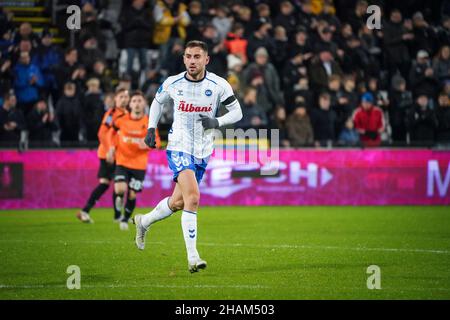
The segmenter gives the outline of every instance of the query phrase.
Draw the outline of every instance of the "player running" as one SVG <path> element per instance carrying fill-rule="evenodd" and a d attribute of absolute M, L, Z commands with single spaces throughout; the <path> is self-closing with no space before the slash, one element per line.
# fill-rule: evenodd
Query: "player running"
<path fill-rule="evenodd" d="M 136 193 L 141 192 L 146 170 L 148 157 L 149 148 L 144 142 L 148 126 L 148 119 L 145 114 L 146 101 L 142 92 L 137 91 L 131 95 L 129 106 L 130 112 L 115 120 L 107 136 L 109 148 L 107 159 L 116 159 L 116 164 L 114 180 L 114 188 L 116 195 L 115 201 L 118 210 L 123 211 L 124 196 L 128 185 L 128 194 L 123 217 L 120 222 L 120 230 L 128 230 L 128 222 L 134 210 L 136 203 Z M 160 138 L 156 130 L 156 146 L 160 147 Z"/>
<path fill-rule="evenodd" d="M 138 249 L 144 250 L 146 233 L 153 223 L 168 217 L 178 210 L 183 210 L 181 217 L 181 222 L 187 253 L 189 272 L 196 272 L 207 267 L 207 263 L 200 258 L 196 245 L 198 233 L 197 222 L 197 213 L 200 199 L 199 184 L 205 171 L 209 158 L 213 151 L 213 139 L 214 133 L 212 129 L 239 121 L 242 117 L 242 111 L 229 83 L 224 79 L 205 70 L 209 60 L 207 45 L 200 41 L 191 41 L 186 44 L 184 55 L 184 63 L 187 71 L 167 78 L 157 92 L 150 109 L 149 126 L 145 141 L 149 147 L 154 148 L 156 144 L 156 129 L 165 103 L 173 103 L 174 111 L 174 120 L 168 136 L 167 156 L 170 169 L 173 171 L 173 179 L 176 183 L 172 196 L 164 198 L 151 212 L 145 215 L 136 215 L 134 219 L 136 226 L 136 234 L 135 241 Z M 229 112 L 219 118 L 215 118 L 216 111 L 221 103 L 225 105 Z"/>
<path fill-rule="evenodd" d="M 101 125 L 98 132 L 99 144 L 97 154 L 100 161 L 100 164 L 98 172 L 99 183 L 95 189 L 92 192 L 83 209 L 76 214 L 77 218 L 83 222 L 88 223 L 94 223 L 89 213 L 92 208 L 100 198 L 107 190 L 114 173 L 115 168 L 114 159 L 107 160 L 106 158 L 109 147 L 107 139 L 107 135 L 114 121 L 123 116 L 127 113 L 126 107 L 127 107 L 129 100 L 129 92 L 125 89 L 118 89 L 115 94 L 114 99 L 115 106 L 104 114 Z M 113 191 L 113 203 L 115 210 L 115 218 L 116 220 L 120 218 L 120 211 L 117 210 L 115 203 L 116 194 Z"/>

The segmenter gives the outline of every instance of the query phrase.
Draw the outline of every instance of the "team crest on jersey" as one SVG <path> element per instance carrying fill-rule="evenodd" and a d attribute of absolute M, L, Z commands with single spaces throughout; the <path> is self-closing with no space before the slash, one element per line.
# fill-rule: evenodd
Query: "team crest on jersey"
<path fill-rule="evenodd" d="M 210 96 L 212 95 L 212 91 L 209 89 L 208 88 L 205 92 L 205 95 L 209 97 Z"/>

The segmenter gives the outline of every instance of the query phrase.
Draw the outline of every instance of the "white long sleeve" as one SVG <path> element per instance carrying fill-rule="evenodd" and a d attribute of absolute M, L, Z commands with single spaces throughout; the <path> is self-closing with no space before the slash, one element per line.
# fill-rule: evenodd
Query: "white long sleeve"
<path fill-rule="evenodd" d="M 243 116 L 240 104 L 236 98 L 231 104 L 226 106 L 226 107 L 228 111 L 229 112 L 222 116 L 217 118 L 217 119 L 219 123 L 219 127 L 224 126 L 229 124 L 233 124 L 237 122 L 242 119 Z"/>
<path fill-rule="evenodd" d="M 150 107 L 149 116 L 149 128 L 157 128 L 158 123 L 162 114 L 163 108 L 164 105 L 158 102 L 156 98 L 155 99 L 154 98 Z"/>

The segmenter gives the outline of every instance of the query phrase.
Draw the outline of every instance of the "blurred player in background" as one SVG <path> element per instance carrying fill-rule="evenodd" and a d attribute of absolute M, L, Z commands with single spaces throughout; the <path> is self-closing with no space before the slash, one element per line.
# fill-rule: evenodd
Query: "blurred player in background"
<path fill-rule="evenodd" d="M 116 195 L 115 200 L 116 208 L 122 212 L 125 194 L 128 188 L 126 204 L 124 210 L 124 214 L 120 221 L 120 230 L 128 230 L 128 222 L 133 212 L 136 205 L 136 194 L 142 191 L 143 183 L 145 176 L 148 159 L 148 153 L 150 149 L 144 142 L 148 126 L 148 118 L 145 113 L 146 100 L 142 92 L 136 91 L 131 96 L 129 106 L 129 113 L 117 118 L 113 123 L 112 128 L 108 133 L 107 137 L 109 148 L 106 158 L 109 162 L 115 160 L 116 165 L 114 176 L 114 190 Z M 160 148 L 160 138 L 156 130 L 156 146 Z"/>
<path fill-rule="evenodd" d="M 145 143 L 153 149 L 156 145 L 156 129 L 165 103 L 173 103 L 174 109 L 174 120 L 168 136 L 167 156 L 170 169 L 173 171 L 173 179 L 176 185 L 171 197 L 167 197 L 160 201 L 153 211 L 145 215 L 136 215 L 134 219 L 136 226 L 136 246 L 143 251 L 145 244 L 145 234 L 153 223 L 168 217 L 178 210 L 182 210 L 181 222 L 187 253 L 189 272 L 195 272 L 206 267 L 207 263 L 200 258 L 196 245 L 198 231 L 197 226 L 197 213 L 200 197 L 199 184 L 205 171 L 209 158 L 213 151 L 213 144 L 214 130 L 209 130 L 239 121 L 242 117 L 242 111 L 230 85 L 226 80 L 205 70 L 209 60 L 208 49 L 206 43 L 199 41 L 191 41 L 186 44 L 184 55 L 184 63 L 187 71 L 167 78 L 159 89 L 151 105 L 149 119 L 149 125 Z M 214 118 L 220 104 L 224 104 L 229 111 L 224 116 Z"/>
<path fill-rule="evenodd" d="M 101 125 L 98 132 L 99 145 L 97 154 L 100 161 L 100 165 L 98 173 L 99 183 L 95 189 L 92 192 L 84 207 L 77 214 L 77 218 L 83 222 L 88 223 L 94 223 L 89 213 L 92 208 L 100 198 L 108 189 L 110 182 L 113 177 L 115 168 L 114 158 L 107 159 L 107 152 L 109 149 L 109 143 L 107 139 L 108 131 L 112 129 L 112 124 L 119 118 L 127 114 L 126 108 L 130 100 L 128 90 L 124 89 L 118 89 L 115 94 L 114 99 L 114 107 L 105 112 Z M 113 192 L 113 203 L 115 214 L 114 219 L 119 222 L 121 211 L 116 206 L 115 202 L 116 196 L 115 192 Z"/>

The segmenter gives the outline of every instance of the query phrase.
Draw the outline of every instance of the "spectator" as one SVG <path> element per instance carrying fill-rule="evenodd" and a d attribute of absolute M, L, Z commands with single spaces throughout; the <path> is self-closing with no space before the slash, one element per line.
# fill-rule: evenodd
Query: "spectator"
<path fill-rule="evenodd" d="M 70 47 L 65 50 L 64 57 L 64 62 L 55 69 L 55 75 L 58 87 L 59 95 L 62 92 L 64 84 L 79 77 L 79 72 L 77 69 L 79 65 L 78 60 L 78 52 L 76 48 Z"/>
<path fill-rule="evenodd" d="M 94 62 L 93 66 L 92 71 L 89 75 L 88 73 L 88 78 L 97 78 L 100 82 L 101 91 L 105 92 L 109 92 L 113 90 L 111 82 L 112 82 L 111 75 L 110 77 L 110 72 L 107 68 L 105 61 L 101 59 L 99 59 Z"/>
<path fill-rule="evenodd" d="M 313 131 L 310 118 L 307 112 L 306 107 L 302 104 L 298 104 L 295 109 L 293 113 L 287 118 L 286 126 L 290 143 L 290 146 L 295 147 L 308 146 L 313 144 L 314 140 Z"/>
<path fill-rule="evenodd" d="M 209 22 L 209 17 L 204 11 L 202 6 L 202 2 L 198 0 L 192 0 L 189 4 L 188 14 L 191 18 L 191 23 L 187 26 L 186 31 L 187 35 L 186 36 L 186 41 L 188 41 L 200 39 L 204 29 Z"/>
<path fill-rule="evenodd" d="M 10 58 L 6 57 L 5 58 L 1 52 L 0 53 L 0 99 L 2 99 L 3 95 L 12 88 L 13 80 L 12 62 Z"/>
<path fill-rule="evenodd" d="M 19 108 L 23 111 L 25 115 L 30 111 L 39 98 L 40 93 L 39 91 L 44 85 L 44 80 L 41 72 L 39 68 L 35 65 L 31 63 L 31 59 L 29 53 L 23 52 L 21 55 L 19 62 L 15 67 L 14 70 L 15 79 L 14 84 L 15 91 L 17 95 L 17 99 Z"/>
<path fill-rule="evenodd" d="M 406 82 L 404 78 L 402 78 L 400 74 L 393 77 L 392 82 L 391 102 L 388 109 L 389 119 L 392 131 L 392 140 L 395 142 L 406 142 L 407 134 L 408 121 L 407 120 L 410 116 L 411 110 L 412 112 L 413 102 L 412 93 L 406 89 Z"/>
<path fill-rule="evenodd" d="M 446 80 L 450 80 L 450 46 L 446 45 L 441 47 L 436 58 L 434 59 L 433 64 L 434 74 L 438 79 L 441 85 L 443 85 L 444 84 Z"/>
<path fill-rule="evenodd" d="M 247 40 L 250 37 L 255 29 L 255 26 L 252 25 L 252 12 L 250 8 L 245 6 L 240 6 L 237 12 L 237 17 L 235 18 L 235 22 L 240 24 L 244 26 L 245 31 L 244 36 Z"/>
<path fill-rule="evenodd" d="M 162 58 L 162 68 L 166 69 L 170 61 L 165 58 L 170 51 L 173 44 L 176 39 L 186 40 L 186 27 L 190 24 L 191 20 L 184 3 L 173 0 L 158 0 L 154 8 L 154 19 L 156 23 L 153 35 L 153 40 L 156 45 L 160 45 L 160 55 Z"/>
<path fill-rule="evenodd" d="M 232 28 L 231 32 L 227 34 L 227 36 L 224 42 L 224 45 L 227 49 L 229 54 L 232 54 L 236 56 L 241 60 L 243 64 L 246 64 L 248 60 L 247 55 L 247 49 L 248 41 L 243 38 L 244 34 L 244 29 L 242 25 L 238 23 L 235 23 Z"/>
<path fill-rule="evenodd" d="M 21 132 L 26 129 L 26 124 L 24 115 L 21 110 L 16 108 L 17 100 L 15 95 L 12 91 L 8 91 L 3 97 L 3 106 L 0 110 L 0 140 L 2 143 L 6 143 L 10 142 L 16 144 L 20 141 L 21 137 Z"/>
<path fill-rule="evenodd" d="M 280 81 L 277 73 L 273 65 L 269 61 L 269 55 L 266 49 L 261 47 L 257 49 L 254 57 L 255 61 L 247 66 L 247 67 L 243 72 L 243 79 L 247 85 L 255 85 L 254 81 L 256 77 L 256 86 L 258 86 L 259 95 L 258 102 L 266 113 L 276 108 L 284 107 L 284 100 L 280 90 Z"/>
<path fill-rule="evenodd" d="M 262 128 L 266 127 L 268 123 L 267 119 L 266 114 L 262 108 L 257 104 L 257 88 L 249 86 L 245 89 L 243 98 L 241 102 L 243 117 L 236 125 L 236 127 L 241 128 L 245 130 L 251 128 Z"/>
<path fill-rule="evenodd" d="M 227 7 L 223 6 L 219 6 L 215 11 L 216 15 L 212 20 L 212 24 L 216 28 L 218 35 L 219 40 L 222 41 L 226 38 L 226 36 L 231 29 L 232 25 L 232 19 L 228 17 L 229 11 Z"/>
<path fill-rule="evenodd" d="M 208 65 L 208 70 L 222 77 L 225 77 L 227 73 L 227 51 L 224 45 L 223 41 L 220 41 L 216 28 L 211 24 L 206 26 L 203 32 L 203 36 L 202 40 L 208 45 L 209 51 L 210 61 Z"/>
<path fill-rule="evenodd" d="M 386 60 L 390 75 L 393 75 L 398 69 L 404 78 L 408 75 L 410 57 L 408 48 L 408 44 L 414 39 L 414 34 L 403 26 L 402 21 L 402 15 L 400 11 L 396 9 L 391 11 L 390 20 L 384 27 L 384 40 Z"/>
<path fill-rule="evenodd" d="M 309 78 L 311 82 L 312 89 L 317 92 L 321 91 L 326 90 L 328 86 L 329 78 L 333 75 L 337 75 L 342 76 L 342 71 L 340 66 L 334 59 L 330 49 L 326 45 L 325 47 L 320 48 L 318 58 L 315 62 L 310 65 L 309 72 Z"/>
<path fill-rule="evenodd" d="M 23 22 L 19 27 L 18 33 L 16 34 L 14 39 L 14 43 L 18 44 L 19 43 L 23 40 L 28 40 L 30 41 L 33 48 L 37 48 L 40 42 L 38 36 L 33 32 L 31 24 L 28 22 Z"/>
<path fill-rule="evenodd" d="M 261 2 L 256 7 L 255 17 L 253 18 L 252 22 L 252 26 L 249 26 L 249 31 L 253 31 L 254 28 L 258 21 L 264 22 L 273 25 L 272 16 L 270 7 L 267 3 Z"/>
<path fill-rule="evenodd" d="M 437 40 L 439 45 L 437 46 L 441 47 L 445 45 L 450 46 L 450 16 L 444 16 L 442 19 L 442 23 L 437 28 Z"/>
<path fill-rule="evenodd" d="M 81 136 L 82 127 L 84 127 L 82 124 L 82 107 L 78 97 L 76 93 L 76 84 L 72 82 L 69 82 L 64 85 L 64 94 L 58 101 L 56 108 L 56 114 L 59 125 L 61 131 L 60 138 L 61 142 L 73 142 L 83 140 Z"/>
<path fill-rule="evenodd" d="M 358 104 L 358 99 L 359 99 L 358 95 L 355 91 L 356 84 L 353 76 L 346 75 L 343 79 L 343 89 L 340 96 L 338 98 L 338 102 L 342 111 L 344 112 L 346 120 L 352 115 L 353 111 L 357 108 Z"/>
<path fill-rule="evenodd" d="M 428 24 L 424 18 L 422 12 L 416 12 L 412 18 L 413 30 L 414 36 L 412 52 L 413 56 L 416 55 L 419 50 L 424 50 L 431 53 L 436 51 L 435 44 L 436 43 L 435 38 L 436 36 L 433 30 Z"/>
<path fill-rule="evenodd" d="M 383 111 L 388 110 L 389 104 L 389 100 L 387 92 L 379 88 L 379 82 L 378 78 L 374 77 L 370 77 L 368 81 L 367 82 L 367 86 L 368 92 L 370 92 L 373 96 L 375 100 L 375 105 L 381 108 L 382 108 Z"/>
<path fill-rule="evenodd" d="M 355 146 L 359 145 L 360 139 L 359 135 L 357 131 L 354 127 L 354 123 L 351 117 L 345 121 L 345 125 L 344 127 L 341 131 L 338 138 L 338 144 L 342 146 Z"/>
<path fill-rule="evenodd" d="M 146 81 L 144 83 L 142 87 L 142 91 L 143 91 L 145 96 L 148 100 L 152 100 L 154 97 L 158 89 L 163 82 L 164 81 L 163 76 L 161 73 L 156 70 L 149 70 L 147 73 L 146 77 Z"/>
<path fill-rule="evenodd" d="M 54 115 L 54 113 L 49 110 L 45 99 L 40 99 L 35 105 L 32 111 L 28 114 L 27 119 L 27 125 L 29 133 L 29 140 L 32 141 L 44 142 L 48 142 L 52 141 L 53 133 L 57 131 L 58 127 Z"/>
<path fill-rule="evenodd" d="M 41 43 L 38 47 L 35 55 L 32 60 L 35 65 L 39 67 L 42 73 L 44 83 L 43 88 L 46 98 L 51 94 L 54 102 L 55 100 L 55 103 L 59 95 L 57 91 L 58 87 L 55 75 L 55 71 L 62 60 L 62 54 L 59 48 L 52 44 L 52 35 L 46 28 L 42 33 L 41 39 Z"/>
<path fill-rule="evenodd" d="M 348 19 L 347 19 L 353 30 L 358 30 L 365 25 L 368 18 L 367 7 L 368 9 L 368 2 L 364 0 L 358 0 L 356 4 L 354 11 L 349 15 Z"/>
<path fill-rule="evenodd" d="M 437 116 L 438 122 L 437 134 L 436 135 L 437 141 L 448 144 L 450 144 L 450 100 L 448 95 L 444 92 L 441 92 L 438 98 Z"/>
<path fill-rule="evenodd" d="M 280 144 L 281 147 L 290 147 L 290 143 L 288 138 L 286 124 L 286 113 L 284 108 L 280 107 L 279 107 L 275 109 L 273 114 L 270 120 L 269 127 L 269 129 L 274 129 L 278 130 L 279 134 Z"/>
<path fill-rule="evenodd" d="M 92 72 L 95 61 L 100 60 L 104 60 L 104 54 L 98 47 L 97 39 L 93 36 L 87 36 L 83 42 L 83 46 L 81 50 L 80 51 L 80 57 L 81 57 L 80 61 L 85 67 L 87 72 Z"/>
<path fill-rule="evenodd" d="M 290 1 L 284 1 L 280 2 L 280 10 L 274 21 L 274 25 L 277 26 L 282 26 L 285 30 L 288 36 L 292 36 L 297 26 L 298 22 L 294 11 L 294 7 Z"/>
<path fill-rule="evenodd" d="M 438 127 L 438 120 L 434 111 L 429 105 L 430 102 L 428 96 L 424 94 L 422 94 L 417 97 L 415 106 L 414 107 L 411 122 L 411 140 L 419 144 L 426 144 L 434 142 L 435 138 L 435 132 Z"/>
<path fill-rule="evenodd" d="M 410 82 L 413 94 L 416 96 L 423 94 L 425 94 L 429 97 L 435 99 L 439 88 L 439 83 L 436 77 L 435 77 L 431 62 L 429 58 L 429 54 L 424 50 L 420 50 L 417 54 L 417 58 L 412 64 L 409 77 Z"/>
<path fill-rule="evenodd" d="M 382 110 L 378 107 L 374 106 L 374 98 L 371 93 L 368 92 L 363 95 L 361 100 L 361 104 L 356 110 L 353 117 L 354 124 L 356 129 L 360 135 L 360 138 L 363 145 L 367 147 L 373 147 L 381 145 L 381 133 L 385 130 L 385 125 L 384 116 Z"/>
<path fill-rule="evenodd" d="M 275 48 L 274 53 L 273 64 L 277 71 L 280 78 L 283 76 L 282 72 L 287 59 L 289 58 L 288 54 L 289 54 L 288 50 L 289 44 L 285 28 L 281 26 L 276 26 L 274 30 L 275 31 L 274 36 L 274 40 Z"/>
<path fill-rule="evenodd" d="M 318 100 L 319 108 L 311 109 L 311 123 L 313 128 L 315 145 L 316 147 L 325 146 L 331 146 L 335 138 L 335 128 L 336 116 L 335 112 L 331 108 L 331 103 L 330 96 L 328 92 L 322 92 L 319 96 Z"/>
<path fill-rule="evenodd" d="M 247 56 L 250 62 L 254 62 L 255 56 L 257 49 L 262 47 L 266 49 L 272 57 L 274 50 L 274 44 L 273 39 L 269 36 L 269 31 L 272 27 L 271 24 L 263 22 L 258 22 L 255 27 L 255 30 L 248 40 L 247 51 Z"/>
<path fill-rule="evenodd" d="M 126 72 L 129 76 L 133 74 L 133 63 L 136 56 L 139 58 L 139 70 L 144 71 L 144 73 L 148 66 L 147 61 L 147 51 L 151 45 L 153 21 L 152 11 L 145 6 L 147 0 L 133 0 L 131 6 L 125 7 L 122 10 L 119 17 L 119 21 L 122 29 L 121 33 L 122 39 L 122 47 L 126 49 L 127 57 L 127 65 Z"/>
<path fill-rule="evenodd" d="M 298 54 L 298 53 L 302 53 L 303 55 L 303 59 L 305 63 L 309 62 L 311 57 L 313 57 L 313 52 L 308 35 L 308 34 L 305 28 L 301 27 L 299 27 L 296 32 L 294 36 L 294 43 L 290 45 L 289 51 L 290 57 L 291 57 Z"/>
<path fill-rule="evenodd" d="M 237 96 L 240 96 L 241 92 L 241 88 L 243 85 L 242 75 L 243 65 L 244 65 L 241 59 L 235 55 L 229 54 L 227 57 L 228 70 L 229 70 L 228 74 L 227 79 L 231 86 L 232 86 L 233 90 Z"/>
<path fill-rule="evenodd" d="M 166 69 L 168 73 L 172 75 L 180 73 L 186 70 L 183 61 L 184 48 L 184 44 L 182 40 L 178 39 L 173 43 L 171 50 L 168 54 L 167 58 L 171 63 L 167 65 Z M 224 58 L 223 55 L 221 56 L 213 52 L 209 52 L 210 56 L 214 56 L 214 58 L 217 58 L 217 61 L 212 61 L 208 65 L 208 70 L 213 72 L 217 72 L 223 74 L 225 67 L 219 62 L 222 62 Z M 212 45 L 211 41 L 209 44 Z M 219 59 L 222 58 L 222 60 Z"/>
<path fill-rule="evenodd" d="M 82 122 L 84 126 L 85 130 L 83 133 L 87 141 L 97 141 L 97 135 L 102 119 L 104 112 L 103 95 L 100 86 L 100 81 L 96 78 L 92 78 L 87 81 L 87 90 L 84 95 L 82 103 Z"/>

